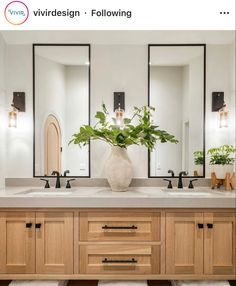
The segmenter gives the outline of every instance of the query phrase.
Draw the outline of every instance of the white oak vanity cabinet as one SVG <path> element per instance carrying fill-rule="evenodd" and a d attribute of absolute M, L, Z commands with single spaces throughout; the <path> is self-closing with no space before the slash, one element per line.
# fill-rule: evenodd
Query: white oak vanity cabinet
<path fill-rule="evenodd" d="M 116 279 L 120 278 L 133 279 L 235 279 L 235 210 L 231 209 L 44 209 L 1 209 L 0 214 L 0 279 L 60 279 Z"/>
<path fill-rule="evenodd" d="M 0 210 L 0 273 L 13 274 L 31 274 L 35 273 L 42 274 L 73 274 L 73 212 L 55 211 L 52 212 L 48 211 L 11 211 L 1 212 Z"/>

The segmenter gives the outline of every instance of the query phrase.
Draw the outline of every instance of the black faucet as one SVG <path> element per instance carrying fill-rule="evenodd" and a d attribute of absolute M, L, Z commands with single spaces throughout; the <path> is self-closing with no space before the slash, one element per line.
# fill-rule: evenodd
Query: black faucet
<path fill-rule="evenodd" d="M 70 171 L 69 170 L 65 170 L 64 173 L 64 177 L 68 176 L 66 175 L 70 173 Z"/>
<path fill-rule="evenodd" d="M 56 175 L 57 176 L 55 188 L 60 188 L 61 187 L 60 180 L 60 173 L 57 171 L 53 171 L 51 175 Z"/>
<path fill-rule="evenodd" d="M 189 174 L 187 172 L 183 171 L 182 170 L 179 174 L 178 181 L 178 188 L 183 188 L 182 176 L 184 176 L 182 175 L 186 176 Z"/>
<path fill-rule="evenodd" d="M 174 176 L 174 171 L 170 169 L 169 171 L 168 169 L 168 173 L 170 173 L 173 178 Z"/>

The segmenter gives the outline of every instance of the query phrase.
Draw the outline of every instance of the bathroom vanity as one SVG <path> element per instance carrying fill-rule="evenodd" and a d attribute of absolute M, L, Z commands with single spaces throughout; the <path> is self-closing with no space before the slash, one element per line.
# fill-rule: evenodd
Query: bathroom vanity
<path fill-rule="evenodd" d="M 0 192 L 0 279 L 176 279 L 235 279 L 235 192 L 214 192 L 207 188 L 199 188 L 195 190 L 162 190 L 158 188 L 136 188 L 124 193 L 113 193 L 107 188 L 81 188 L 57 191 L 53 190 L 22 188 L 8 188 Z"/>

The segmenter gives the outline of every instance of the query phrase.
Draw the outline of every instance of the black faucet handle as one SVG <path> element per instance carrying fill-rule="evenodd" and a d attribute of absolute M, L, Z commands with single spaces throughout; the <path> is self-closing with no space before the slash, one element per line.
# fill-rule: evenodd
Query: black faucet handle
<path fill-rule="evenodd" d="M 194 189 L 194 187 L 193 182 L 199 180 L 197 179 L 193 179 L 189 181 L 189 185 L 188 188 L 193 189 Z"/>
<path fill-rule="evenodd" d="M 76 180 L 74 179 L 70 179 L 68 180 L 67 181 L 66 188 L 71 188 L 70 182 Z"/>
<path fill-rule="evenodd" d="M 163 180 L 168 182 L 168 184 L 167 188 L 170 189 L 171 188 L 172 189 L 173 188 L 171 180 L 167 179 L 163 179 Z"/>
<path fill-rule="evenodd" d="M 45 187 L 43 188 L 50 188 L 49 181 L 48 179 L 44 179 L 40 178 L 41 181 L 45 181 L 46 183 L 45 182 Z"/>
<path fill-rule="evenodd" d="M 169 168 L 168 173 L 170 173 L 173 178 L 174 176 L 174 171 L 170 169 Z"/>

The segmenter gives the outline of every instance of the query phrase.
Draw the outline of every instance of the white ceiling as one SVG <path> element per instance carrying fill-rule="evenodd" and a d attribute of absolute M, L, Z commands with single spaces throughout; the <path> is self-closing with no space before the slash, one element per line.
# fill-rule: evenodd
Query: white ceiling
<path fill-rule="evenodd" d="M 235 31 L 1 31 L 2 34 L 7 44 L 21 44 L 44 43 L 79 43 L 102 44 L 141 44 L 176 43 L 195 43 L 218 44 L 227 44 L 232 43 L 235 39 Z"/>
<path fill-rule="evenodd" d="M 64 65 L 87 65 L 89 62 L 88 51 L 88 47 L 86 46 L 36 46 L 35 49 L 35 54 L 42 57 L 53 61 Z"/>
<path fill-rule="evenodd" d="M 166 46 L 165 47 L 161 46 L 155 46 L 150 48 L 150 63 L 153 67 L 153 65 L 164 66 L 181 66 L 189 64 L 189 62 L 195 58 L 202 56 L 203 58 L 204 50 L 202 46 Z"/>

